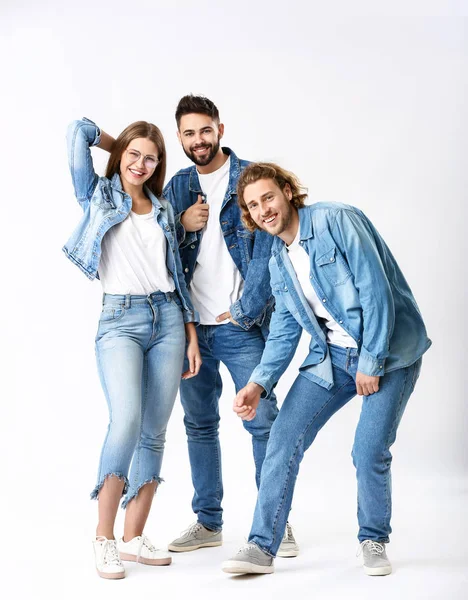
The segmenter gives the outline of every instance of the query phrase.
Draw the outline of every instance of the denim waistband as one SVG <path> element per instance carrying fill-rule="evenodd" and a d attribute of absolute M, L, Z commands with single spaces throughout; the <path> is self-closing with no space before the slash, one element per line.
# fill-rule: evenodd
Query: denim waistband
<path fill-rule="evenodd" d="M 329 347 L 330 353 L 337 354 L 341 354 L 349 358 L 359 356 L 359 352 L 357 348 L 348 347 L 348 348 L 332 344 L 329 344 Z"/>
<path fill-rule="evenodd" d="M 179 298 L 176 292 L 162 292 L 158 291 L 147 295 L 131 295 L 129 294 L 125 295 L 111 294 L 103 293 L 102 305 L 109 304 L 126 306 L 124 308 L 130 308 L 132 304 L 140 304 L 151 303 L 156 304 L 164 302 L 169 302 L 173 300 L 178 301 Z"/>

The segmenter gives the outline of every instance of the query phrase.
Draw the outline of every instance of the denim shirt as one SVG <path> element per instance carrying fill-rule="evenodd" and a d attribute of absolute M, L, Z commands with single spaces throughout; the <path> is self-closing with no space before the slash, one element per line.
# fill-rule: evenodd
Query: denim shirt
<path fill-rule="evenodd" d="M 386 372 L 412 365 L 431 345 L 420 312 L 410 289 L 392 254 L 372 224 L 359 209 L 339 203 L 318 203 L 299 209 L 300 233 L 300 244 L 308 254 L 310 263 L 310 283 L 332 317 L 357 343 L 359 354 L 358 371 L 371 376 L 383 376 Z M 320 325 L 305 297 L 290 260 L 286 245 L 276 236 L 270 261 L 271 285 L 276 301 L 276 308 L 271 321 L 270 332 L 261 361 L 252 374 L 250 380 L 262 386 L 268 394 L 286 369 L 294 355 L 303 329 L 311 335 L 308 355 L 300 368 L 301 374 L 329 390 L 333 385 L 333 371 L 327 343 L 325 325 Z"/>
<path fill-rule="evenodd" d="M 85 119 L 71 122 L 67 132 L 67 141 L 69 165 L 76 197 L 84 213 L 77 227 L 63 248 L 66 255 L 91 281 L 98 276 L 98 269 L 101 253 L 101 244 L 104 236 L 110 228 L 124 220 L 131 210 L 132 198 L 123 190 L 119 174 L 115 174 L 111 179 L 100 177 L 94 171 L 90 147 L 100 142 L 100 130 L 92 121 Z M 166 266 L 174 282 L 176 290 L 183 306 L 184 323 L 198 321 L 198 315 L 194 309 L 186 287 L 185 279 L 182 270 L 176 237 L 175 220 L 171 205 L 163 199 L 160 200 L 145 187 L 145 193 L 154 205 L 154 215 L 166 238 Z"/>
<path fill-rule="evenodd" d="M 268 265 L 273 238 L 263 231 L 249 232 L 242 223 L 240 209 L 238 205 L 236 187 L 241 172 L 249 163 L 238 158 L 231 149 L 224 147 L 223 152 L 230 157 L 230 170 L 228 187 L 223 202 L 220 214 L 220 226 L 229 252 L 244 281 L 243 295 L 229 307 L 232 317 L 243 329 L 248 330 L 255 324 L 263 326 L 264 334 L 268 325 L 274 301 L 271 291 Z M 176 216 L 177 235 L 187 286 L 189 286 L 193 276 L 202 236 L 202 231 L 186 232 L 180 221 L 182 213 L 196 202 L 199 194 L 203 195 L 196 166 L 194 165 L 176 173 L 165 187 L 163 195 L 173 206 Z"/>

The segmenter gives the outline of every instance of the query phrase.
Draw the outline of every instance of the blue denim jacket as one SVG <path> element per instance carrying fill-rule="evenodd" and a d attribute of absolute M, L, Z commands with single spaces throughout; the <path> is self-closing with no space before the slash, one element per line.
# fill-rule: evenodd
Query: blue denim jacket
<path fill-rule="evenodd" d="M 267 233 L 259 231 L 249 232 L 242 223 L 240 210 L 238 206 L 236 187 L 241 172 L 250 162 L 238 158 L 231 149 L 224 147 L 223 152 L 231 157 L 229 183 L 220 214 L 220 224 L 229 253 L 244 279 L 244 287 L 242 297 L 229 307 L 232 316 L 243 329 L 247 330 L 255 324 L 262 325 L 264 331 L 268 325 L 274 301 L 271 291 L 268 265 L 273 239 Z M 176 173 L 165 187 L 163 195 L 172 205 L 176 214 L 176 226 L 183 268 L 188 286 L 192 280 L 203 232 L 186 232 L 180 221 L 181 214 L 198 200 L 198 194 L 203 194 L 200 184 L 196 166 L 194 165 Z"/>
<path fill-rule="evenodd" d="M 69 164 L 76 197 L 84 212 L 82 219 L 63 248 L 68 258 L 82 270 L 90 280 L 98 277 L 98 269 L 101 253 L 101 243 L 104 236 L 111 227 L 123 221 L 131 210 L 132 198 L 123 191 L 119 174 L 115 174 L 111 179 L 100 177 L 94 171 L 90 147 L 100 142 L 100 130 L 91 120 L 84 119 L 72 122 L 68 128 L 67 139 Z M 166 262 L 167 269 L 172 277 L 183 307 L 184 323 L 198 321 L 198 315 L 194 309 L 186 287 L 176 240 L 175 220 L 171 205 L 163 199 L 159 200 L 146 187 L 145 192 L 154 206 L 154 214 L 165 235 L 167 241 Z"/>
<path fill-rule="evenodd" d="M 300 231 L 300 243 L 308 254 L 310 261 L 310 283 L 330 314 L 357 343 L 359 352 L 358 371 L 371 376 L 382 376 L 386 372 L 412 365 L 431 346 L 420 312 L 410 289 L 392 254 L 372 224 L 359 209 L 339 203 L 318 203 L 299 209 Z M 305 297 L 297 279 L 284 242 L 276 236 L 270 261 L 271 284 L 276 301 L 276 309 L 272 317 L 269 335 L 261 361 L 249 380 L 260 384 L 269 394 L 294 356 L 303 328 L 311 335 L 308 355 L 300 368 L 303 375 L 329 390 L 333 384 L 333 374 L 324 325 L 320 325 Z"/>

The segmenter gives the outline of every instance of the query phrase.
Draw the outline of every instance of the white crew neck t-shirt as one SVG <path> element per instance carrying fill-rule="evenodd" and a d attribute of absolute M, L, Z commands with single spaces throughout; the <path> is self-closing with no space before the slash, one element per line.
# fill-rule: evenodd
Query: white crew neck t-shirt
<path fill-rule="evenodd" d="M 140 215 L 131 211 L 124 221 L 112 227 L 105 235 L 102 241 L 102 252 L 99 265 L 99 275 L 104 293 L 115 294 L 147 295 L 157 291 L 166 292 L 173 292 L 175 288 L 174 282 L 167 270 L 166 263 L 166 238 L 154 215 L 154 205 L 150 213 Z"/>
<path fill-rule="evenodd" d="M 305 249 L 299 244 L 300 238 L 300 228 L 298 228 L 298 232 L 295 239 L 288 248 L 288 254 L 304 294 L 312 310 L 317 318 L 323 320 L 327 329 L 327 343 L 332 344 L 346 348 L 357 348 L 357 344 L 351 336 L 336 322 L 325 308 L 322 302 L 317 295 L 310 281 L 310 264 L 309 257 Z"/>
<path fill-rule="evenodd" d="M 228 251 L 220 225 L 220 213 L 229 183 L 230 157 L 221 168 L 210 174 L 198 174 L 201 187 L 210 208 L 207 224 L 203 230 L 199 251 L 190 288 L 193 303 L 200 316 L 200 324 L 209 325 L 219 325 L 216 321 L 217 316 L 229 310 L 230 306 L 241 297 L 243 286 L 243 279 Z"/>

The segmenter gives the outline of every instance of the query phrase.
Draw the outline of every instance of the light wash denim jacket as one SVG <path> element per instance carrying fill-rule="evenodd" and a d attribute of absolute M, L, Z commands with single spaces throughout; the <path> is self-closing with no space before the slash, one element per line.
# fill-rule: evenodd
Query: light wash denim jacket
<path fill-rule="evenodd" d="M 119 174 L 115 174 L 110 181 L 107 177 L 99 177 L 94 171 L 90 147 L 100 142 L 100 130 L 91 120 L 84 119 L 71 122 L 67 132 L 67 141 L 69 165 L 76 197 L 84 212 L 82 219 L 63 248 L 69 259 L 75 264 L 92 280 L 98 276 L 98 269 L 101 253 L 101 245 L 103 237 L 110 228 L 124 220 L 131 210 L 132 198 L 123 190 Z M 176 240 L 175 220 L 171 205 L 166 201 L 158 198 L 145 187 L 145 192 L 155 208 L 154 214 L 167 240 L 166 253 L 166 266 L 174 281 L 175 287 L 183 307 L 184 322 L 198 322 L 199 317 L 194 309 L 186 287 Z"/>
<path fill-rule="evenodd" d="M 223 152 L 230 157 L 230 170 L 228 186 L 220 214 L 220 225 L 228 250 L 244 281 L 244 289 L 241 297 L 229 307 L 232 316 L 243 329 L 248 330 L 255 324 L 262 326 L 262 332 L 266 335 L 274 301 L 271 291 L 268 266 L 273 240 L 269 234 L 259 231 L 249 232 L 242 223 L 237 198 L 236 186 L 241 172 L 250 162 L 238 158 L 232 150 L 223 146 Z M 176 173 L 165 187 L 163 195 L 173 206 L 176 216 L 177 235 L 187 286 L 189 286 L 193 276 L 202 236 L 202 232 L 186 232 L 180 221 L 181 214 L 196 202 L 199 194 L 203 195 L 196 166 L 194 165 Z"/>
<path fill-rule="evenodd" d="M 317 203 L 299 210 L 300 230 L 300 243 L 307 252 L 310 260 L 310 283 L 330 314 L 357 343 L 359 354 L 358 371 L 371 376 L 382 376 L 386 372 L 412 365 L 431 346 L 420 312 L 410 289 L 392 254 L 370 221 L 359 209 L 339 203 Z M 297 279 L 284 242 L 276 236 L 270 261 L 271 285 L 276 301 L 276 308 L 271 320 L 270 331 L 261 362 L 254 370 L 249 380 L 261 385 L 269 394 L 294 356 L 303 328 L 311 335 L 308 355 L 300 368 L 301 374 L 329 390 L 333 384 L 333 371 L 327 343 L 325 326 L 320 325 L 305 297 Z"/>

